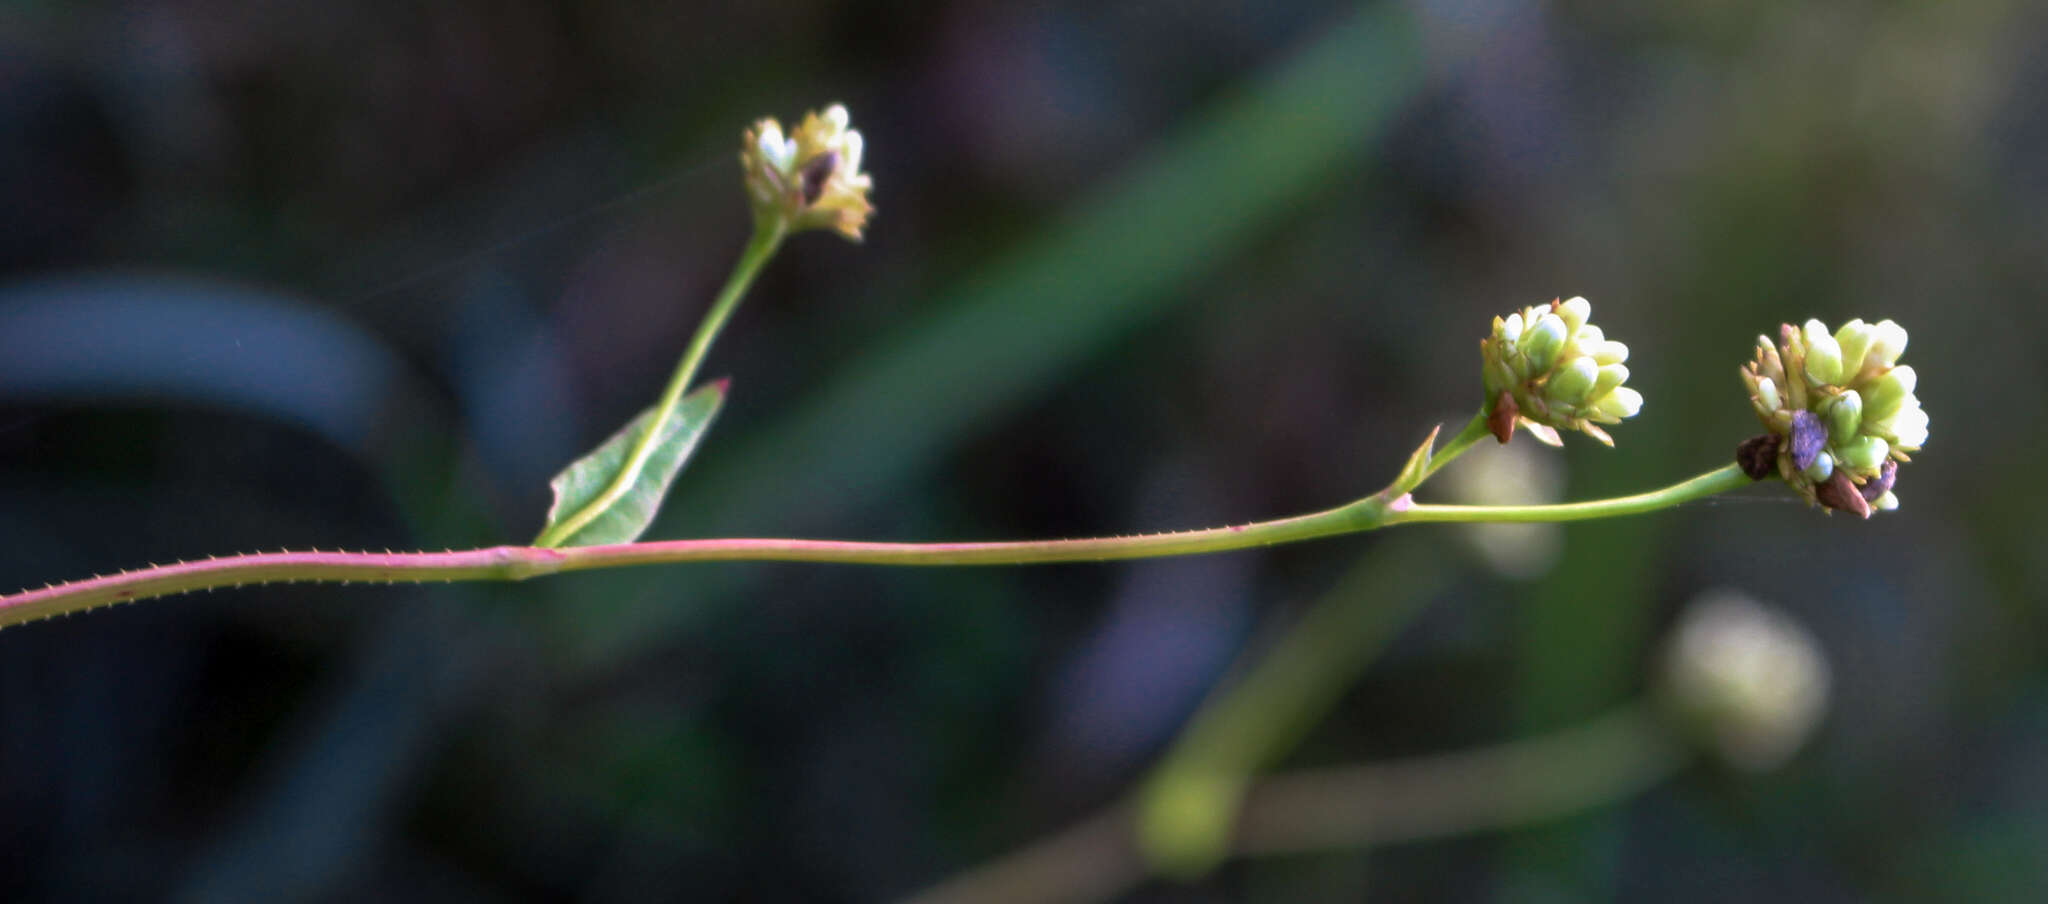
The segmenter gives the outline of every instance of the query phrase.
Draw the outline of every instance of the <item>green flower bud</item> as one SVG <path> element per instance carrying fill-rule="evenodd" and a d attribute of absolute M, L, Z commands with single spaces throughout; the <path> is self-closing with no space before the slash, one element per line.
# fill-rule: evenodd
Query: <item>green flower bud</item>
<path fill-rule="evenodd" d="M 1752 372 L 1770 379 L 1781 386 L 1785 384 L 1785 374 L 1780 355 L 1776 347 L 1772 345 L 1767 337 L 1760 335 L 1756 338 L 1758 345 L 1755 362 L 1749 366 Z"/>
<path fill-rule="evenodd" d="M 1550 370 L 1567 337 L 1568 328 L 1564 321 L 1552 313 L 1544 313 L 1524 333 L 1518 344 L 1518 348 L 1527 360 L 1530 370 L 1536 372 L 1545 372 Z"/>
<path fill-rule="evenodd" d="M 1756 403 L 1766 409 L 1774 411 L 1780 408 L 1782 403 L 1774 381 L 1768 377 L 1756 377 Z"/>
<path fill-rule="evenodd" d="M 1899 501 L 1894 493 L 1887 491 L 1879 496 L 1879 498 L 1872 503 L 1872 507 L 1880 511 L 1895 511 L 1899 506 Z"/>
<path fill-rule="evenodd" d="M 1835 384 L 1841 382 L 1843 366 L 1841 349 L 1835 339 L 1826 330 L 1824 324 L 1817 320 L 1809 320 L 1804 327 L 1806 357 L 1805 373 L 1815 386 Z"/>
<path fill-rule="evenodd" d="M 1865 383 L 1867 394 L 1864 417 L 1871 421 L 1888 420 L 1902 408 L 1906 400 L 1912 398 L 1917 380 L 1916 372 L 1909 365 L 1901 365 L 1880 376 Z"/>
<path fill-rule="evenodd" d="M 1874 331 L 1859 318 L 1849 322 L 1835 332 L 1834 337 L 1839 347 L 1844 374 L 1852 377 L 1861 371 L 1871 342 L 1874 337 Z"/>
<path fill-rule="evenodd" d="M 1630 371 L 1623 365 L 1618 363 L 1608 363 L 1598 367 L 1596 379 L 1592 389 L 1586 394 L 1587 398 L 1603 398 L 1627 381 Z"/>
<path fill-rule="evenodd" d="M 1855 390 L 1847 390 L 1828 403 L 1826 417 L 1831 443 L 1838 446 L 1847 444 L 1854 440 L 1861 422 L 1863 409 L 1861 397 Z"/>
<path fill-rule="evenodd" d="M 1890 447 L 1884 439 L 1874 436 L 1860 436 L 1847 444 L 1839 447 L 1841 465 L 1857 475 L 1874 477 L 1879 468 L 1887 459 Z"/>
<path fill-rule="evenodd" d="M 1624 344 L 1617 341 L 1604 340 L 1589 348 L 1582 347 L 1585 354 L 1594 358 L 1597 363 L 1604 365 L 1617 365 L 1626 361 L 1629 356 L 1629 348 Z"/>
<path fill-rule="evenodd" d="M 1576 405 L 1584 400 L 1599 376 L 1599 368 L 1591 358 L 1577 357 L 1554 374 L 1545 388 L 1545 395 L 1552 400 L 1569 405 Z"/>

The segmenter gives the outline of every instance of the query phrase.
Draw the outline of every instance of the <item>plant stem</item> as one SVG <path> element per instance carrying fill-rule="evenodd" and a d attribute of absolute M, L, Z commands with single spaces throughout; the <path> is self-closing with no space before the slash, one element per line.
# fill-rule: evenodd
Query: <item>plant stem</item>
<path fill-rule="evenodd" d="M 1476 506 L 1416 504 L 1390 514 L 1383 526 L 1414 523 L 1449 522 L 1529 523 L 1577 521 L 1647 513 L 1752 484 L 1754 480 L 1742 472 L 1738 466 L 1732 464 L 1667 487 L 1635 495 L 1575 503 L 1536 505 L 1500 505 Z"/>
<path fill-rule="evenodd" d="M 1433 555 L 1416 541 L 1407 538 L 1375 545 L 1274 644 L 1247 653 L 1248 665 L 1200 708 L 1140 786 L 1134 809 L 1140 849 L 1156 871 L 1183 876 L 1204 874 L 1227 854 L 1243 796 L 1258 772 L 1292 751 L 1430 598 L 1444 577 Z"/>
<path fill-rule="evenodd" d="M 691 340 L 626 463 L 602 493 L 577 512 L 543 532 L 534 544 L 541 547 L 558 547 L 614 505 L 634 485 L 679 404 L 687 392 L 710 347 L 766 262 L 773 256 L 788 231 L 780 218 L 767 217 L 758 222 L 751 238 L 727 280 Z"/>
<path fill-rule="evenodd" d="M 1460 432 L 1434 453 L 1429 463 L 1422 472 L 1421 479 L 1425 481 L 1438 470 L 1459 456 L 1482 438 L 1491 437 L 1486 411 L 1482 409 Z"/>
<path fill-rule="evenodd" d="M 436 553 L 278 552 L 186 562 L 61 584 L 0 597 L 0 627 L 111 604 L 197 590 L 278 581 L 399 582 L 474 580 L 520 580 L 547 574 L 629 566 L 702 561 L 796 561 L 905 566 L 991 565 L 1113 560 L 1224 552 L 1366 531 L 1394 525 L 1431 522 L 1526 522 L 1582 520 L 1645 513 L 1749 484 L 1749 478 L 1731 465 L 1661 490 L 1614 499 L 1556 505 L 1516 506 L 1462 506 L 1422 505 L 1372 496 L 1318 513 L 1240 525 L 1175 533 L 1065 540 L 946 543 L 889 543 L 767 538 L 702 539 L 559 548 L 508 546 Z"/>
<path fill-rule="evenodd" d="M 1686 757 L 1644 705 L 1635 703 L 1573 728 L 1475 750 L 1394 762 L 1288 772 L 1258 779 L 1249 787 L 1229 845 L 1234 854 L 1255 856 L 1367 847 L 1524 826 L 1619 802 L 1664 780 L 1685 764 Z M 1060 833 L 950 879 L 911 898 L 907 904 L 1077 902 L 1106 900 L 1142 882 L 1149 872 L 1135 842 L 1132 807 L 1122 804 L 1101 810 Z"/>
<path fill-rule="evenodd" d="M 1646 703 L 1636 703 L 1567 729 L 1480 749 L 1387 764 L 1315 769 L 1281 775 L 1258 784 L 1247 799 L 1236 848 L 1246 854 L 1288 853 L 1440 838 L 1543 822 L 1627 798 L 1661 782 L 1686 763 L 1686 754 Z"/>

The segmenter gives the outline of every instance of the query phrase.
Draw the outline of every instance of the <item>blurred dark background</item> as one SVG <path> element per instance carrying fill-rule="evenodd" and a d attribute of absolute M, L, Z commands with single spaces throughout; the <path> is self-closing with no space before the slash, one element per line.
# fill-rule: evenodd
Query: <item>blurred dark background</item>
<path fill-rule="evenodd" d="M 773 262 L 709 362 L 735 391 L 653 536 L 785 535 L 908 540 L 1064 536 L 1208 526 L 1322 508 L 1375 490 L 1434 422 L 1461 420 L 1477 403 L 1476 342 L 1495 313 L 1585 294 L 1649 401 L 1612 451 L 1582 441 L 1552 455 L 1573 498 L 1634 491 L 1720 465 L 1755 426 L 1734 374 L 1755 336 L 1786 320 L 1892 317 L 1906 326 L 1934 436 L 1899 481 L 1900 512 L 1856 524 L 1765 492 L 1563 531 L 1560 555 L 1515 578 L 1487 569 L 1453 529 L 1414 528 L 1409 552 L 1456 574 L 1287 764 L 1344 763 L 1463 749 L 1578 723 L 1642 692 L 1662 630 L 1700 592 L 1730 586 L 1786 609 L 1815 632 L 1833 667 L 1834 698 L 1819 736 L 1783 771 L 1750 778 L 1703 767 L 1590 815 L 1506 834 L 1232 864 L 1201 884 L 1147 883 L 1133 900 L 2038 900 L 2048 881 L 2048 554 L 2035 461 L 2047 443 L 2040 330 L 2048 257 L 2048 10 L 2024 2 L 1147 4 L 248 3 L 13 2 L 0 15 L 0 582 L 7 590 L 158 561 L 263 548 L 457 548 L 528 540 L 539 527 L 549 475 L 650 402 L 747 234 L 734 157 L 743 125 L 843 100 L 867 138 L 878 215 L 863 246 L 806 234 Z M 655 568 L 508 585 L 245 587 L 0 631 L 0 896 L 8 900 L 888 900 L 1054 831 L 1126 791 L 1240 651 L 1273 635 L 1387 536 L 1181 561 L 919 572 L 774 564 Z"/>

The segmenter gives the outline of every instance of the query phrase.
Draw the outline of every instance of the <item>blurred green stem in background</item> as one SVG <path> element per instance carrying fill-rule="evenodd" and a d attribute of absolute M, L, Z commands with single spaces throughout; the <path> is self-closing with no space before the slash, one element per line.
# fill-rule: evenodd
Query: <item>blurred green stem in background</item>
<path fill-rule="evenodd" d="M 1401 548 L 1383 547 L 1313 609 L 1232 688 L 1202 709 L 1144 784 L 1136 806 L 1138 842 L 1147 859 L 1163 874 L 1190 877 L 1209 871 L 1226 856 L 1240 802 L 1255 773 L 1291 750 L 1419 607 L 1435 575 L 1422 570 L 1429 557 Z M 1385 523 L 1440 521 L 1524 522 L 1573 520 L 1647 512 L 1754 482 L 1733 466 L 1654 492 L 1586 503 L 1528 506 L 1410 506 L 1390 512 Z M 1470 426 L 1416 473 L 1426 477 L 1477 440 Z M 1479 417 L 1477 435 L 1487 435 L 1484 419 Z"/>
<path fill-rule="evenodd" d="M 569 517 L 548 527 L 534 542 L 535 547 L 558 547 L 617 503 L 632 488 L 665 432 L 664 426 L 673 418 L 712 344 L 764 265 L 775 255 L 788 231 L 783 219 L 761 218 L 726 282 L 697 329 L 627 461 L 603 493 Z"/>
<path fill-rule="evenodd" d="M 1135 803 L 1136 837 L 1145 858 L 1160 872 L 1189 878 L 1208 871 L 1227 855 L 1244 794 L 1260 771 L 1297 746 L 1436 591 L 1442 576 L 1430 551 L 1411 541 L 1376 545 L 1275 644 L 1251 654 L 1245 674 L 1202 707 L 1142 785 Z"/>
<path fill-rule="evenodd" d="M 1537 824 L 1625 800 L 1665 780 L 1688 762 L 1684 751 L 1647 704 L 1629 704 L 1574 727 L 1490 747 L 1398 762 L 1305 770 L 1268 776 L 1249 783 L 1225 843 L 1227 854 L 1268 855 L 1355 849 Z M 1105 809 L 1062 832 L 947 881 L 910 899 L 906 904 L 1013 904 L 1107 900 L 1145 880 L 1150 868 L 1140 852 L 1129 805 Z"/>

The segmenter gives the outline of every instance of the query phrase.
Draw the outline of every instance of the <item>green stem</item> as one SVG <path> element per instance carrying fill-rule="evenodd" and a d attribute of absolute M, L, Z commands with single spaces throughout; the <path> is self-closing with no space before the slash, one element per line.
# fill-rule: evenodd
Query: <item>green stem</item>
<path fill-rule="evenodd" d="M 1374 546 L 1272 646 L 1255 651 L 1242 676 L 1202 706 L 1141 786 L 1135 808 L 1137 839 L 1147 859 L 1161 872 L 1191 877 L 1208 871 L 1227 854 L 1239 808 L 1257 773 L 1286 754 L 1318 723 L 1425 603 L 1443 579 L 1432 555 L 1417 542 L 1392 541 Z"/>
<path fill-rule="evenodd" d="M 1502 523 L 1561 522 L 1614 517 L 1648 513 L 1755 483 L 1738 466 L 1731 464 L 1668 487 L 1640 494 L 1585 502 L 1543 505 L 1464 506 L 1415 504 L 1391 513 L 1383 526 L 1414 523 L 1451 522 L 1465 523 L 1478 522 Z"/>
<path fill-rule="evenodd" d="M 1617 803 L 1663 782 L 1687 763 L 1687 755 L 1641 702 L 1572 728 L 1475 750 L 1390 762 L 1299 771 L 1258 778 L 1248 789 L 1229 841 L 1234 856 L 1261 856 L 1362 848 L 1532 825 Z M 1134 811 L 1125 804 L 1103 809 L 1060 833 L 968 871 L 911 898 L 906 904 L 933 904 L 1108 900 L 1140 884 L 1149 871 L 1134 839 Z"/>
<path fill-rule="evenodd" d="M 534 545 L 542 547 L 558 547 L 612 507 L 631 489 L 654 451 L 659 437 L 689 388 L 710 347 L 766 262 L 773 256 L 788 231 L 780 219 L 770 217 L 759 221 L 748 244 L 691 340 L 628 459 L 602 494 L 572 515 L 543 532 Z"/>
<path fill-rule="evenodd" d="M 1422 472 L 1420 480 L 1425 481 L 1438 470 L 1452 461 L 1481 439 L 1491 437 L 1486 411 L 1482 409 L 1460 432 L 1434 453 L 1429 463 Z"/>
<path fill-rule="evenodd" d="M 1746 485 L 1752 481 L 1732 465 L 1652 493 L 1591 502 L 1532 506 L 1426 506 L 1372 496 L 1323 512 L 1248 524 L 1177 533 L 1065 540 L 964 543 L 883 543 L 770 538 L 703 539 L 560 548 L 507 546 L 443 553 L 280 552 L 244 555 L 166 565 L 24 591 L 0 598 L 0 627 L 101 606 L 196 590 L 275 581 L 398 582 L 437 580 L 519 580 L 559 572 L 694 561 L 797 561 L 906 566 L 987 565 L 1115 560 L 1222 552 L 1341 535 L 1409 523 L 1570 521 L 1645 513 Z"/>

